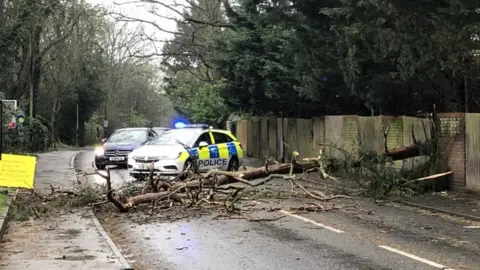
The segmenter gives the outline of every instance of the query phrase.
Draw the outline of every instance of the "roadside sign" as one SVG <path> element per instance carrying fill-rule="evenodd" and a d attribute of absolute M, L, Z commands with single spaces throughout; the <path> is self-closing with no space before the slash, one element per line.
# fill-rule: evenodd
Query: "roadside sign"
<path fill-rule="evenodd" d="M 17 155 L 9 154 L 2 154 L 0 165 L 0 187 L 8 187 L 30 189 L 34 189 L 34 184 L 36 165 L 36 157 L 34 156 Z"/>
<path fill-rule="evenodd" d="M 17 109 L 17 100 L 2 100 L 2 101 L 5 106 L 5 110 L 8 112 L 15 112 Z"/>
<path fill-rule="evenodd" d="M 15 129 L 16 127 L 16 117 L 14 116 L 12 116 L 12 120 L 8 123 L 8 129 Z"/>
<path fill-rule="evenodd" d="M 108 120 L 104 120 L 103 125 L 104 128 L 107 128 L 108 126 Z"/>

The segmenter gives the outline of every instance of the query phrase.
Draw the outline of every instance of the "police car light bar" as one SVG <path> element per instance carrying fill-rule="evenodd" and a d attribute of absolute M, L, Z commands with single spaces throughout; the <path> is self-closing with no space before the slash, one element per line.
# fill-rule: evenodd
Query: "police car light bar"
<path fill-rule="evenodd" d="M 176 123 L 175 126 L 175 128 L 197 128 L 208 129 L 209 127 L 209 125 L 207 124 L 190 124 Z"/>

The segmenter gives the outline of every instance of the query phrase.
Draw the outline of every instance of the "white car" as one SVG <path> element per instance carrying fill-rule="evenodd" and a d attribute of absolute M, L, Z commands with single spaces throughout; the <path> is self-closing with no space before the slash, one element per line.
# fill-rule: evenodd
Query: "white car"
<path fill-rule="evenodd" d="M 214 168 L 218 168 L 223 170 L 236 171 L 241 165 L 243 161 L 244 152 L 240 143 L 229 131 L 208 128 L 208 125 L 190 125 L 183 128 L 171 129 L 167 131 L 143 146 L 132 151 L 128 156 L 128 170 L 130 175 L 134 178 L 139 178 L 144 177 L 149 174 L 151 164 L 154 164 L 154 173 L 171 178 L 176 176 L 184 170 L 191 160 L 190 155 L 182 144 L 191 148 L 191 153 L 198 161 L 199 170 L 203 172 Z"/>

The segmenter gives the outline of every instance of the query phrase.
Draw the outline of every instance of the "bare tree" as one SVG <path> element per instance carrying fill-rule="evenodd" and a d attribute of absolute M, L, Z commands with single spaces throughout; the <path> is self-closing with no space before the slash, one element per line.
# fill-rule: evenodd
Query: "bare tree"
<path fill-rule="evenodd" d="M 185 62 L 186 58 L 193 65 L 204 65 L 208 67 L 209 57 L 207 52 L 209 45 L 208 41 L 215 29 L 229 28 L 233 29 L 233 26 L 227 22 L 226 18 L 223 14 L 221 0 L 200 0 L 170 1 L 140 0 L 138 1 L 132 1 L 116 2 L 117 6 L 124 6 L 141 5 L 150 18 L 143 18 L 133 17 L 121 12 L 115 11 L 111 12 L 112 16 L 118 21 L 148 25 L 155 30 L 152 34 L 146 34 L 141 37 L 150 43 L 153 51 L 147 54 L 134 54 L 134 56 L 143 58 L 148 57 L 161 57 L 163 63 L 174 65 L 175 61 Z M 163 21 L 169 21 L 174 22 L 176 29 L 167 29 L 159 23 Z M 159 33 L 168 36 L 167 38 L 158 38 Z"/>
<path fill-rule="evenodd" d="M 20 99 L 26 96 L 29 91 L 33 93 L 33 98 L 36 99 L 38 95 L 38 91 L 41 78 L 43 58 L 53 47 L 62 42 L 71 35 L 82 13 L 75 10 L 75 3 L 68 1 L 41 1 L 35 2 L 25 1 L 19 1 L 18 8 L 22 11 L 18 18 L 22 21 L 21 27 L 24 31 L 19 31 L 24 35 L 21 39 L 25 41 L 20 56 L 21 60 L 16 73 L 15 79 L 7 93 L 7 95 L 16 99 Z M 44 29 L 53 22 L 63 25 L 58 35 L 50 33 Z"/>

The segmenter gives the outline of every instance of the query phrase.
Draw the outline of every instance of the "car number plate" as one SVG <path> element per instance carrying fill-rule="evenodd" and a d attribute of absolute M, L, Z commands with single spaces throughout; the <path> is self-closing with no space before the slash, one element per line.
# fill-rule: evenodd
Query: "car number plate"
<path fill-rule="evenodd" d="M 109 160 L 114 161 L 123 161 L 124 159 L 124 157 L 110 157 Z"/>
<path fill-rule="evenodd" d="M 141 163 L 143 164 L 139 164 L 138 163 L 139 169 L 144 170 L 149 170 L 151 165 L 150 163 Z"/>

